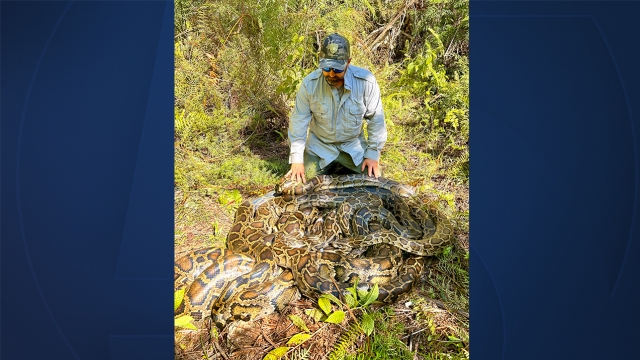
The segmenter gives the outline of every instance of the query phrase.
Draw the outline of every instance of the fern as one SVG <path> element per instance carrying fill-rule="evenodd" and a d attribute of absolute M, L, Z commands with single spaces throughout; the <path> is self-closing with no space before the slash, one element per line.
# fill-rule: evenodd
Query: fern
<path fill-rule="evenodd" d="M 344 358 L 347 352 L 347 349 L 356 342 L 356 341 L 363 333 L 358 323 L 353 322 L 348 328 L 345 332 L 343 332 L 338 341 L 334 345 L 333 349 L 329 355 L 329 360 L 338 360 Z"/>

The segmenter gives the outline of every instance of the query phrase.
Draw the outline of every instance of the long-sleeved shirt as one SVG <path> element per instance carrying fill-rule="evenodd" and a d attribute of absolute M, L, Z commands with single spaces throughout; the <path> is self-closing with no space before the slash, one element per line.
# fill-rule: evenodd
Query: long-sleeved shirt
<path fill-rule="evenodd" d="M 379 161 L 380 153 L 387 139 L 387 134 L 381 100 L 379 87 L 373 74 L 365 69 L 350 65 L 344 77 L 344 91 L 341 97 L 339 91 L 326 82 L 319 68 L 304 78 L 297 94 L 295 107 L 290 117 L 288 136 L 290 147 L 289 163 L 303 163 L 305 147 L 307 151 L 321 158 L 319 166 L 323 168 L 336 159 L 341 150 L 351 155 L 354 164 L 358 165 L 366 158 Z M 367 139 L 364 140 L 363 119 L 367 121 Z"/>

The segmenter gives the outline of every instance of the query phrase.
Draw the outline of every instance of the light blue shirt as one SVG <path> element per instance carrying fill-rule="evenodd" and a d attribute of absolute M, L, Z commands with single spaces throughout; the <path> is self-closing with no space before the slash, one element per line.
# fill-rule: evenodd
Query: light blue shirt
<path fill-rule="evenodd" d="M 297 94 L 295 107 L 290 117 L 288 136 L 290 151 L 289 163 L 303 163 L 305 147 L 308 152 L 321 158 L 319 166 L 323 168 L 336 159 L 341 151 L 351 154 L 354 164 L 358 165 L 366 158 L 379 161 L 380 153 L 387 139 L 387 134 L 381 100 L 379 87 L 373 74 L 365 69 L 350 65 L 344 77 L 344 92 L 341 97 L 338 90 L 327 83 L 319 68 L 304 78 Z M 367 123 L 367 139 L 365 139 L 363 128 L 363 118 Z"/>

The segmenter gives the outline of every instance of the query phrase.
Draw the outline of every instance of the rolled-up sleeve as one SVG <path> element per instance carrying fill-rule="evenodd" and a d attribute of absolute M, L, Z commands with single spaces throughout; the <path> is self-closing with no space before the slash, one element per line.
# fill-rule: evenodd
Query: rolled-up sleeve
<path fill-rule="evenodd" d="M 290 146 L 290 150 L 289 163 L 303 163 L 304 159 L 304 153 L 308 130 L 312 115 L 309 104 L 309 98 L 307 90 L 303 82 L 298 90 L 296 98 L 295 105 L 290 117 L 288 133 L 288 139 Z"/>
<path fill-rule="evenodd" d="M 367 142 L 367 149 L 365 149 L 364 157 L 374 160 L 379 161 L 380 157 L 380 153 L 386 143 L 387 137 L 387 133 L 379 86 L 375 80 L 373 81 L 368 81 L 364 90 L 364 97 L 366 109 L 364 117 L 367 122 L 368 135 Z"/>

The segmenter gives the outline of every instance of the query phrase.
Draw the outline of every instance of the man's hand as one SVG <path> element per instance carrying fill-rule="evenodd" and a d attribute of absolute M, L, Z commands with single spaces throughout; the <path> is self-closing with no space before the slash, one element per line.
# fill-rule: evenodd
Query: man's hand
<path fill-rule="evenodd" d="M 292 162 L 290 171 L 285 175 L 285 178 L 290 178 L 296 181 L 301 181 L 302 183 L 306 182 L 304 164 L 302 163 L 293 163 Z"/>
<path fill-rule="evenodd" d="M 375 176 L 375 178 L 378 178 L 381 174 L 379 163 L 380 162 L 370 159 L 364 159 L 361 169 L 364 173 L 365 167 L 368 168 L 368 175 L 371 176 Z"/>

